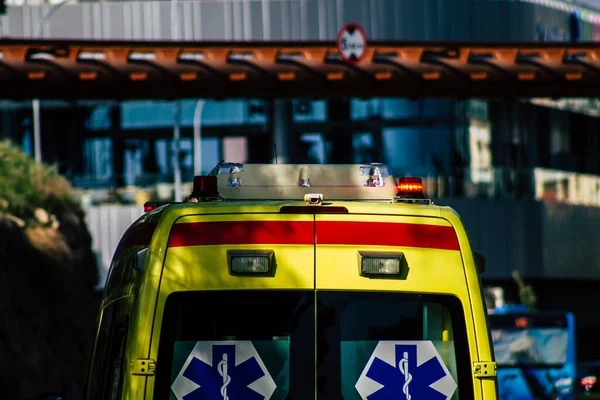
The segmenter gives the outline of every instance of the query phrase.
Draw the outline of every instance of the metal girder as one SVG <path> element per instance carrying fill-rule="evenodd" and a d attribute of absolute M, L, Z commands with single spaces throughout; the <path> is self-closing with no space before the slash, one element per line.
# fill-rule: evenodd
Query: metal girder
<path fill-rule="evenodd" d="M 479 97 L 600 97 L 600 44 L 596 43 L 412 42 L 370 42 L 364 60 L 354 66 L 341 61 L 334 42 L 147 42 L 105 41 L 4 40 L 0 41 L 0 99 L 150 99 L 215 98 L 316 97 L 438 97 L 454 98 Z"/>

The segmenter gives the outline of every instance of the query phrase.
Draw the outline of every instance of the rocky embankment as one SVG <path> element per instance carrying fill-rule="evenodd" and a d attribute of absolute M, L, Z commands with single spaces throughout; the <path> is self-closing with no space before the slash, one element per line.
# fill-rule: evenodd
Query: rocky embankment
<path fill-rule="evenodd" d="M 0 398 L 7 400 L 17 399 L 21 400 L 36 399 L 41 393 L 62 392 L 70 399 L 81 398 L 99 303 L 99 296 L 95 289 L 98 277 L 95 257 L 91 249 L 91 238 L 84 221 L 82 211 L 75 206 L 67 206 L 52 215 L 41 208 L 35 209 L 34 218 L 27 222 L 5 212 L 0 213 Z M 0 206 L 0 210 L 9 208 Z"/>

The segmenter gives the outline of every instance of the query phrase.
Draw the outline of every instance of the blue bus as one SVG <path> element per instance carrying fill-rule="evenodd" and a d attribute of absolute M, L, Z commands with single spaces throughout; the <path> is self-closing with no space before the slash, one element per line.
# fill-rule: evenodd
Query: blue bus
<path fill-rule="evenodd" d="M 573 400 L 576 375 L 575 329 L 573 313 L 539 312 L 530 313 L 524 310 L 505 310 L 499 309 L 489 316 L 496 363 L 500 398 L 502 400 Z"/>

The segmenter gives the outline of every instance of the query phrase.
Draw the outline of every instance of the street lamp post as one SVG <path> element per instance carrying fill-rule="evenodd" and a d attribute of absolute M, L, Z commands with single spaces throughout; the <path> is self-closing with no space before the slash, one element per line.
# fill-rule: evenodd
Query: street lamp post
<path fill-rule="evenodd" d="M 197 176 L 201 175 L 202 171 L 202 158 L 201 135 L 202 113 L 205 104 L 205 100 L 202 99 L 197 102 L 194 113 L 193 124 L 193 140 L 194 162 L 194 175 Z"/>
<path fill-rule="evenodd" d="M 54 13 L 63 6 L 75 0 L 64 0 L 60 2 L 51 6 L 47 13 L 43 16 L 38 24 L 37 35 L 35 36 L 40 37 L 43 35 L 43 32 L 45 24 Z"/>
<path fill-rule="evenodd" d="M 39 99 L 33 99 L 31 102 L 31 108 L 33 115 L 33 152 L 35 160 L 39 165 L 42 161 L 42 134 L 40 124 L 40 103 Z M 52 15 L 60 8 L 74 0 L 65 0 L 52 6 L 42 18 L 38 24 L 38 27 L 36 31 L 36 36 L 41 37 L 44 33 L 44 27 Z"/>
<path fill-rule="evenodd" d="M 175 41 L 179 39 L 178 35 L 179 31 L 178 26 L 178 4 L 177 0 L 171 0 L 171 40 Z"/>
<path fill-rule="evenodd" d="M 41 164 L 42 160 L 41 147 L 41 139 L 40 116 L 40 104 L 39 99 L 35 99 L 32 101 L 33 119 L 33 125 L 34 155 L 36 163 Z"/>
<path fill-rule="evenodd" d="M 172 152 L 173 156 L 174 180 L 174 201 L 178 202 L 182 200 L 182 187 L 181 176 L 180 153 L 180 130 L 181 110 L 181 106 L 180 101 L 174 101 L 174 116 L 173 139 L 173 147 Z"/>
<path fill-rule="evenodd" d="M 181 102 L 178 100 L 174 100 L 174 114 L 173 137 L 173 157 L 174 179 L 174 201 L 182 201 L 181 165 L 180 160 L 180 133 L 181 111 Z M 178 23 L 177 0 L 171 0 L 171 39 L 174 41 L 178 40 Z"/>
<path fill-rule="evenodd" d="M 42 163 L 41 145 L 41 135 L 40 112 L 40 104 L 39 99 L 33 99 L 32 102 L 33 124 L 34 157 L 37 163 Z M 47 13 L 41 18 L 36 31 L 36 36 L 39 37 L 43 36 L 45 24 L 54 13 L 63 6 L 73 1 L 74 0 L 64 0 L 52 6 L 51 6 Z"/>

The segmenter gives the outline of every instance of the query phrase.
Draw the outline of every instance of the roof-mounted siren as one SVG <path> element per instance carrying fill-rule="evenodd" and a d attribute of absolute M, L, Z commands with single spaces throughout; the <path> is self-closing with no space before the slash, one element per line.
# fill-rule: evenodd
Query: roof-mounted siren
<path fill-rule="evenodd" d="M 424 193 L 424 189 L 422 179 L 418 177 L 400 177 L 398 180 L 397 189 L 397 193 L 395 199 L 396 202 L 410 203 L 423 204 L 431 204 L 431 200 L 427 198 Z"/>

